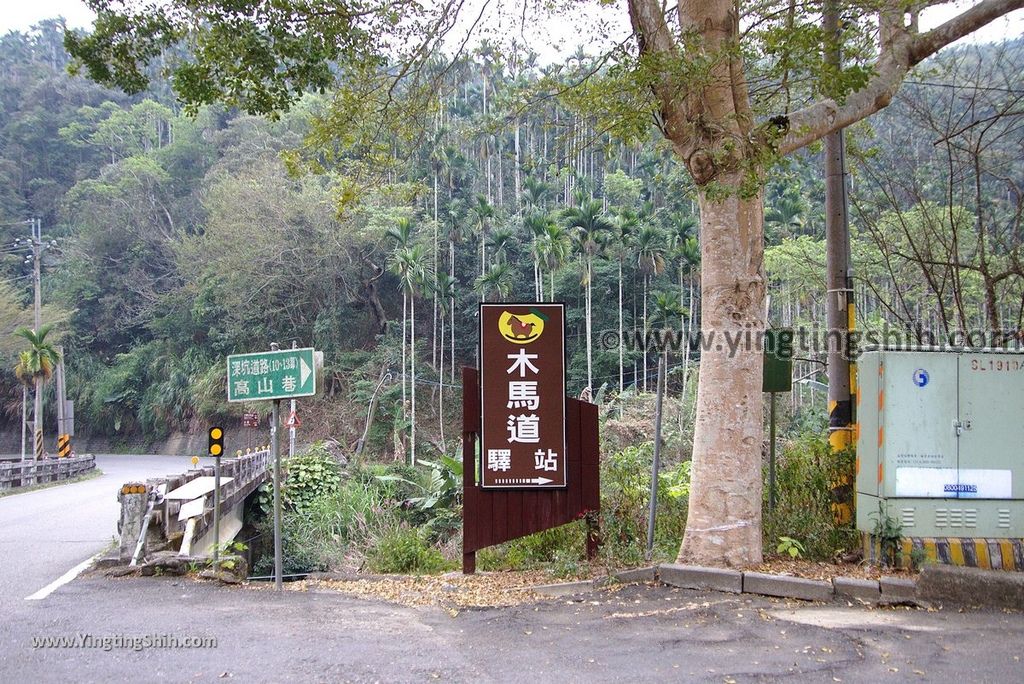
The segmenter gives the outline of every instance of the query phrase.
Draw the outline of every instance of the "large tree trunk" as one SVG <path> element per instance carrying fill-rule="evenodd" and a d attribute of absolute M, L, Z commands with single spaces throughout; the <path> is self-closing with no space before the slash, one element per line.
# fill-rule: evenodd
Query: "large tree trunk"
<path fill-rule="evenodd" d="M 678 561 L 697 564 L 743 566 L 762 562 L 761 535 L 762 371 L 762 353 L 755 342 L 764 327 L 765 278 L 763 272 L 763 207 L 761 195 L 742 200 L 737 192 L 725 200 L 711 201 L 702 192 L 700 198 L 702 229 L 701 313 L 703 334 L 712 335 L 710 349 L 702 353 L 698 389 L 691 490 L 686 530 Z"/>
<path fill-rule="evenodd" d="M 629 12 L 640 52 L 668 59 L 705 60 L 710 64 L 707 76 L 692 82 L 666 67 L 651 84 L 659 108 L 659 124 L 699 189 L 702 218 L 702 326 L 704 333 L 717 335 L 703 356 L 699 376 L 693 474 L 687 526 L 679 560 L 715 565 L 747 565 L 761 561 L 761 454 L 762 438 L 761 383 L 762 355 L 753 344 L 728 345 L 723 334 L 763 335 L 765 284 L 763 274 L 763 194 L 751 195 L 753 182 L 741 188 L 744 169 L 754 176 L 766 172 L 758 158 L 768 144 L 779 155 L 789 154 L 888 105 L 909 69 L 942 47 L 1024 4 L 1024 0 L 982 0 L 929 32 L 918 35 L 915 21 L 907 27 L 905 11 L 896 3 L 883 3 L 879 13 L 879 53 L 868 82 L 841 102 L 826 98 L 755 128 L 742 58 L 738 5 L 727 0 L 678 0 L 679 29 L 698 38 L 679 41 L 666 16 L 666 6 L 654 0 L 628 0 Z"/>

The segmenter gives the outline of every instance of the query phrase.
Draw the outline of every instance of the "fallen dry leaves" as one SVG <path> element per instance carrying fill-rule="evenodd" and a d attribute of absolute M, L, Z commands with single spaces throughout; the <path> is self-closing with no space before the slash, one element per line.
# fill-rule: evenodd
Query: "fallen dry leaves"
<path fill-rule="evenodd" d="M 534 602 L 545 598 L 531 590 L 535 586 L 550 583 L 550 575 L 539 572 L 496 572 L 467 575 L 452 573 L 435 576 L 398 576 L 381 578 L 327 579 L 313 579 L 289 583 L 286 588 L 295 591 L 303 591 L 312 589 L 337 591 L 362 597 L 380 599 L 401 605 L 414 607 L 437 606 L 451 610 L 470 607 L 491 607 L 515 605 Z"/>
<path fill-rule="evenodd" d="M 767 557 L 762 564 L 745 569 L 750 571 L 773 574 L 794 576 L 807 579 L 824 580 L 829 580 L 835 577 L 843 577 L 861 579 L 878 579 L 883 575 L 913 575 L 909 571 L 900 569 L 888 568 L 883 571 L 879 567 L 866 564 L 842 563 L 832 563 L 791 558 L 779 556 Z"/>

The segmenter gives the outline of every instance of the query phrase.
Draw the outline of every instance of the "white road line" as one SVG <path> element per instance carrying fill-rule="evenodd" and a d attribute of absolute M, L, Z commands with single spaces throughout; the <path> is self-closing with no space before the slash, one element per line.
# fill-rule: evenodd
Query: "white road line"
<path fill-rule="evenodd" d="M 93 556 L 71 569 L 59 578 L 31 595 L 26 597 L 25 600 L 39 600 L 43 599 L 62 586 L 74 580 L 80 574 L 90 567 L 98 556 Z"/>

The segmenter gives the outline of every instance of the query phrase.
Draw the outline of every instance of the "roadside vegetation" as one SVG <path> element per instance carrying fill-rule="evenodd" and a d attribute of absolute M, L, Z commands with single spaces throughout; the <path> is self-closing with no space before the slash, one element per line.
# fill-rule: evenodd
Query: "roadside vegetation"
<path fill-rule="evenodd" d="M 357 459 L 319 443 L 285 461 L 283 533 L 285 575 L 301 575 L 310 572 L 430 574 L 461 568 L 461 500 L 462 464 L 459 450 L 412 466 L 400 462 L 382 463 L 366 457 Z M 479 571 L 544 570 L 556 579 L 589 576 L 652 563 L 674 561 L 685 525 L 690 481 L 690 461 L 686 458 L 692 434 L 686 423 L 682 430 L 672 416 L 685 416 L 688 407 L 673 399 L 666 407 L 665 455 L 658 481 L 658 511 L 653 556 L 646 558 L 646 541 L 653 443 L 645 441 L 634 443 L 635 435 L 651 432 L 648 398 L 640 395 L 619 405 L 604 408 L 602 424 L 600 552 L 593 564 L 586 561 L 584 521 L 579 521 L 480 551 L 476 562 Z M 795 437 L 781 439 L 777 474 L 778 502 L 774 514 L 768 511 L 766 486 L 764 542 L 766 550 L 775 551 L 782 539 L 792 540 L 780 554 L 789 555 L 789 548 L 799 548 L 799 559 L 833 561 L 859 548 L 853 527 L 836 525 L 832 517 L 830 485 L 847 464 L 832 457 L 822 436 L 823 414 L 796 416 L 784 413 L 785 429 Z M 264 576 L 272 573 L 272 497 L 269 483 L 256 496 L 247 514 L 254 557 L 253 575 Z"/>
<path fill-rule="evenodd" d="M 546 65 L 527 47 L 480 43 L 436 74 L 425 104 L 376 126 L 343 110 L 367 101 L 327 86 L 334 74 L 317 63 L 325 85 L 300 94 L 272 120 L 208 101 L 185 110 L 165 75 L 153 70 L 148 90 L 129 96 L 71 74 L 60 21 L 0 38 L 0 320 L 11 332 L 33 320 L 25 259 L 26 219 L 38 217 L 54 245 L 43 265 L 43 320 L 56 325 L 45 341 L 0 336 L 2 426 L 16 431 L 30 392 L 53 393 L 24 344 L 61 343 L 67 367 L 67 386 L 81 431 L 120 444 L 149 443 L 216 424 L 228 428 L 229 449 L 265 442 L 266 432 L 236 432 L 242 412 L 256 412 L 265 426 L 269 406 L 225 403 L 225 356 L 297 342 L 325 352 L 320 395 L 302 403 L 300 442 L 315 445 L 289 462 L 285 520 L 287 570 L 359 569 L 371 572 L 434 572 L 455 566 L 459 544 L 459 368 L 475 364 L 477 302 L 546 300 L 567 303 L 567 393 L 592 397 L 602 408 L 602 566 L 643 564 L 657 353 L 620 344 L 660 326 L 700 329 L 705 248 L 700 213 L 717 212 L 715 184 L 698 191 L 683 164 L 650 121 L 653 109 L 617 101 L 616 69 L 584 51 Z M 1024 163 L 1019 153 L 1024 39 L 999 44 L 958 46 L 922 63 L 887 109 L 847 130 L 851 173 L 853 291 L 859 330 L 896 330 L 904 341 L 924 341 L 921 331 L 1024 330 Z M 753 242 L 758 284 L 767 279 L 769 325 L 821 330 L 825 321 L 823 154 L 810 147 L 764 173 L 764 187 L 742 189 L 743 203 L 764 204 L 764 270 L 760 269 L 760 234 Z M 800 350 L 793 393 L 781 401 L 778 506 L 765 517 L 764 546 L 794 558 L 829 559 L 852 552 L 852 531 L 832 524 L 829 491 L 846 456 L 834 457 L 824 444 L 823 349 Z M 700 352 L 670 350 L 654 561 L 673 559 L 686 522 Z M 585 572 L 579 523 L 484 551 L 483 568 L 545 568 L 558 575 Z M 257 575 L 265 568 L 268 497 L 260 496 L 249 513 Z M 818 91 L 789 94 L 787 88 L 834 88 L 786 65 L 784 112 Z M 743 456 L 756 485 L 757 440 L 714 454 Z M 782 107 L 771 78 L 755 88 L 767 111 Z M 390 128 L 401 129 L 383 146 L 342 145 Z M 189 64 L 185 44 L 166 46 L 168 63 Z M 607 128 L 608 104 L 636 125 Z M 815 22 L 807 39 L 796 52 L 820 53 Z M 791 63 L 788 48 L 750 68 Z M 52 425 L 54 401 L 47 394 L 44 422 Z M 743 316 L 761 316 L 760 304 L 747 302 Z M 736 391 L 728 380 L 711 391 Z"/>

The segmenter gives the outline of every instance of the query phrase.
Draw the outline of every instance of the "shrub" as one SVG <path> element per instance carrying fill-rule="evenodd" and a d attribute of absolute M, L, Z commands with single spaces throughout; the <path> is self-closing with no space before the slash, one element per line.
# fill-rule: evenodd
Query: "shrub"
<path fill-rule="evenodd" d="M 774 541 L 784 537 L 802 540 L 804 556 L 812 560 L 831 560 L 838 552 L 856 547 L 857 535 L 852 524 L 838 525 L 834 520 L 831 489 L 842 473 L 852 472 L 853 453 L 849 450 L 834 454 L 825 438 L 813 434 L 799 437 L 785 446 L 778 462 L 776 475 L 777 501 L 774 513 L 766 511 L 764 518 L 764 539 L 766 548 L 775 547 Z M 764 496 L 768 502 L 769 491 L 765 485 Z"/>
<path fill-rule="evenodd" d="M 614 454 L 602 463 L 602 552 L 609 564 L 618 566 L 640 564 L 645 556 L 650 497 L 650 474 L 653 444 L 649 443 L 628 447 Z M 690 461 L 683 461 L 673 466 L 665 465 L 660 472 L 657 491 L 658 501 L 654 546 L 654 554 L 660 558 L 674 558 L 685 527 L 690 481 Z"/>
<path fill-rule="evenodd" d="M 482 550 L 478 554 L 477 563 L 481 570 L 526 570 L 544 567 L 554 563 L 568 564 L 570 559 L 582 559 L 585 553 L 585 526 L 581 520 L 510 541 L 500 545 Z"/>
<path fill-rule="evenodd" d="M 442 455 L 437 463 L 421 459 L 419 468 L 402 467 L 399 471 L 376 476 L 378 480 L 393 483 L 411 494 L 400 501 L 403 518 L 412 526 L 426 528 L 430 541 L 443 543 L 461 526 L 462 478 L 462 463 L 460 458 Z"/>
<path fill-rule="evenodd" d="M 313 445 L 306 451 L 285 460 L 285 475 L 283 481 L 282 494 L 287 505 L 298 511 L 302 511 L 319 499 L 336 492 L 341 479 L 338 465 L 334 458 L 325 448 L 321 441 Z"/>
<path fill-rule="evenodd" d="M 321 442 L 317 442 L 307 450 L 284 460 L 283 465 L 281 496 L 283 508 L 301 511 L 307 509 L 321 498 L 337 492 L 341 479 L 340 470 L 337 463 Z M 264 515 L 270 516 L 273 512 L 273 482 L 268 482 L 260 486 L 257 502 Z"/>
<path fill-rule="evenodd" d="M 439 572 L 449 567 L 439 550 L 427 543 L 420 532 L 408 526 L 402 525 L 387 531 L 374 545 L 367 557 L 367 565 L 370 570 L 381 573 L 403 573 L 426 574 Z"/>
<path fill-rule="evenodd" d="M 350 477 L 341 482 L 337 469 L 323 461 L 319 450 L 314 450 L 315 457 L 303 459 L 301 484 L 290 492 L 299 492 L 299 506 L 294 505 L 286 495 L 282 519 L 282 544 L 286 572 L 296 573 L 337 568 L 345 564 L 358 565 L 362 555 L 357 550 L 371 546 L 376 539 L 398 524 L 398 505 L 394 498 L 395 485 L 377 480 L 375 475 L 383 472 L 383 468 L 352 468 Z M 272 484 L 262 487 L 254 507 L 259 516 L 254 525 L 261 534 L 263 555 L 255 566 L 257 571 L 272 570 Z M 336 483 L 333 490 L 326 489 L 330 482 Z M 290 491 L 286 479 L 284 492 Z M 325 465 L 320 470 L 316 466 L 317 462 Z M 320 481 L 312 479 L 319 474 Z"/>

